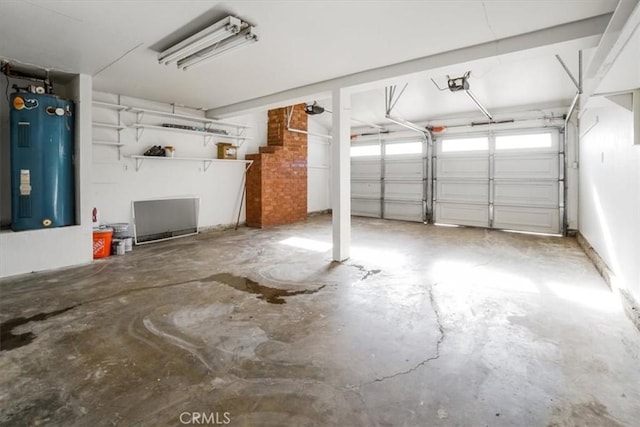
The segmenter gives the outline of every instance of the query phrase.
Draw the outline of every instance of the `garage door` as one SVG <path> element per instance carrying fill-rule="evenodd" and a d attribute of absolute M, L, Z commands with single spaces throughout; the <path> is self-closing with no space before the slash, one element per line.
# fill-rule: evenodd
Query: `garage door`
<path fill-rule="evenodd" d="M 413 139 L 354 143 L 351 149 L 351 206 L 353 215 L 421 222 L 425 220 L 426 147 L 424 141 Z"/>
<path fill-rule="evenodd" d="M 436 143 L 436 155 L 434 161 L 434 222 L 439 223 L 557 234 L 561 232 L 564 182 L 563 169 L 564 164 L 558 132 L 544 131 L 513 134 L 478 135 L 465 137 L 440 138 Z"/>

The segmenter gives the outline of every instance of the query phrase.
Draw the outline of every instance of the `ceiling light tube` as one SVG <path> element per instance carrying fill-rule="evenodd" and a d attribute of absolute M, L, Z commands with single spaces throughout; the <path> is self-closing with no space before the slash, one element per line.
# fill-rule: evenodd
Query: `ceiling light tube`
<path fill-rule="evenodd" d="M 489 120 L 493 120 L 492 116 L 486 109 L 473 94 L 470 90 L 465 90 L 466 93 L 470 98 L 477 106 L 481 111 Z"/>
<path fill-rule="evenodd" d="M 253 27 L 249 27 L 236 35 L 214 45 L 204 49 L 178 61 L 178 67 L 185 71 L 194 67 L 199 66 L 223 54 L 227 53 L 240 47 L 249 44 L 254 43 L 258 41 L 258 36 L 253 32 L 254 28 Z"/>
<path fill-rule="evenodd" d="M 243 22 L 239 19 L 233 16 L 229 16 L 173 46 L 159 54 L 158 58 L 158 62 L 166 65 L 186 57 L 205 48 L 235 35 L 240 32 Z"/>

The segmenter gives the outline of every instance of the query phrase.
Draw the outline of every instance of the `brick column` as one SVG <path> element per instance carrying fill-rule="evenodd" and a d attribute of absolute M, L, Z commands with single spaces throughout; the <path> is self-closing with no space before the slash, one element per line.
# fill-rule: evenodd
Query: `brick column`
<path fill-rule="evenodd" d="M 302 221 L 307 218 L 307 135 L 293 132 L 287 131 L 288 112 L 292 112 L 289 128 L 307 131 L 307 116 L 304 110 L 304 103 L 290 107 L 276 109 L 268 111 L 268 137 L 267 146 L 260 147 L 259 153 L 246 155 L 246 159 L 255 161 L 247 173 L 247 207 L 246 211 L 247 225 L 260 228 Z"/>

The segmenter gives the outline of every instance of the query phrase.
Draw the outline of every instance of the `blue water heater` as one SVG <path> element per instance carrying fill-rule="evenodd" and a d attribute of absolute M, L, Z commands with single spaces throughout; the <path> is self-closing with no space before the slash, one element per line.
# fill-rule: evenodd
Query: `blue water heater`
<path fill-rule="evenodd" d="M 10 129 L 12 203 L 12 229 L 16 231 L 66 226 L 75 224 L 75 191 L 73 158 L 74 148 L 74 106 L 72 101 L 65 100 L 53 95 L 24 93 L 15 93 L 11 96 Z"/>

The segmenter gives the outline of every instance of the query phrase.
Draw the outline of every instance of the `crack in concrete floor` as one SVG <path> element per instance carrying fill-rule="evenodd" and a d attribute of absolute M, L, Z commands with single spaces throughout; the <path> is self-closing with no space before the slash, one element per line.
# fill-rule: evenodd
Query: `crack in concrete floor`
<path fill-rule="evenodd" d="M 435 287 L 440 283 L 434 283 L 429 288 L 429 294 L 430 304 L 436 316 L 436 322 L 439 332 L 439 337 L 436 344 L 435 354 L 423 360 L 411 368 L 394 374 L 381 377 L 375 379 L 361 384 L 357 386 L 350 386 L 349 389 L 358 389 L 366 386 L 385 381 L 401 376 L 410 374 L 431 362 L 440 358 L 440 350 L 446 336 L 445 330 L 441 322 L 441 315 L 440 311 L 437 307 L 437 303 L 433 292 Z"/>
<path fill-rule="evenodd" d="M 617 323 L 616 313 L 587 310 L 580 301 L 569 301 L 553 293 L 566 282 L 586 291 L 599 291 L 590 271 L 578 256 L 558 261 L 573 245 L 559 245 L 546 238 L 517 238 L 491 232 L 491 247 L 473 230 L 432 230 L 418 234 L 415 227 L 388 222 L 383 229 L 376 223 L 371 232 L 408 231 L 392 249 L 409 249 L 406 264 L 384 263 L 384 274 L 375 271 L 375 259 L 327 265 L 328 259 L 266 250 L 248 266 L 234 251 L 249 255 L 257 244 L 245 238 L 248 250 L 232 239 L 220 246 L 215 239 L 204 239 L 202 247 L 189 244 L 188 265 L 169 276 L 154 268 L 170 250 L 141 252 L 130 269 L 117 259 L 92 282 L 73 271 L 62 296 L 54 289 L 44 292 L 50 276 L 43 276 L 35 301 L 23 280 L 17 292 L 7 285 L 11 299 L 2 298 L 11 313 L 32 317 L 23 307 L 39 307 L 46 303 L 62 306 L 123 297 L 121 303 L 72 312 L 47 325 L 30 324 L 42 340 L 12 354 L 0 354 L 11 369 L 2 370 L 12 424 L 33 424 L 49 416 L 54 424 L 67 425 L 80 422 L 80 410 L 85 423 L 163 424 L 175 419 L 174 411 L 198 408 L 207 402 L 232 410 L 238 423 L 249 425 L 363 425 L 495 425 L 496 420 L 505 425 L 573 425 L 575 420 L 604 423 L 611 418 L 632 426 L 637 407 L 637 374 L 631 362 L 638 359 L 638 340 Z M 288 290 L 296 290 L 328 284 L 315 298 L 289 298 L 285 307 L 264 304 L 253 295 L 234 291 L 216 283 L 182 279 L 218 273 L 212 259 L 232 265 L 239 276 L 262 277 L 260 272 L 283 266 L 275 272 L 303 278 Z M 142 322 L 147 317 L 167 333 L 181 332 L 166 315 L 176 313 L 181 325 L 190 328 L 186 338 L 206 338 L 207 357 L 233 355 L 206 371 L 194 355 L 152 334 Z M 253 356 L 244 349 L 254 341 L 226 339 L 243 331 L 248 336 L 262 326 L 272 341 Z M 492 276 L 503 274 L 508 286 L 512 277 L 542 285 L 534 295 L 493 285 Z M 219 304 L 240 307 L 229 324 L 218 324 L 215 309 Z M 60 329 L 61 323 L 85 318 L 95 320 L 88 329 Z M 49 391 L 59 385 L 84 392 L 81 397 L 53 396 Z M 587 361 L 583 356 L 596 343 L 612 356 L 596 355 Z M 67 362 L 49 366 L 47 355 L 69 357 Z M 106 335 L 122 346 L 111 348 L 100 340 Z M 528 375 L 524 368 L 535 368 L 540 375 Z M 32 369 L 24 374 L 17 369 L 24 366 Z M 148 314 L 138 303 L 150 305 Z M 339 330 L 345 322 L 350 322 L 349 329 Z M 47 327 L 56 333 L 45 337 Z M 460 379 L 462 370 L 472 374 Z M 280 235 L 266 243 L 278 243 Z M 576 314 L 564 315 L 572 307 Z"/>
<path fill-rule="evenodd" d="M 346 266 L 353 267 L 360 271 L 364 275 L 357 282 L 361 282 L 376 274 L 378 274 L 383 270 L 379 269 L 366 269 L 365 266 L 357 264 L 345 264 L 347 263 L 343 264 Z"/>

